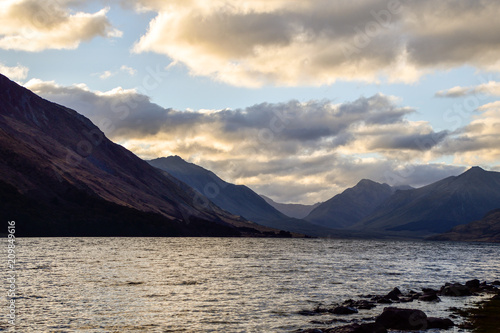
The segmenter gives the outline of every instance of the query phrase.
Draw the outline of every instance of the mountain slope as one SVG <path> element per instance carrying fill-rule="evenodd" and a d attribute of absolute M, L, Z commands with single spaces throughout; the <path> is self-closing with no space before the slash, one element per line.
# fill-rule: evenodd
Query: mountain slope
<path fill-rule="evenodd" d="M 500 204 L 500 173 L 487 171 L 477 167 L 473 167 L 461 175 L 449 177 L 424 187 L 405 191 L 398 191 L 385 202 L 372 214 L 353 227 L 362 230 L 373 230 L 404 235 L 410 235 L 427 236 L 432 234 L 445 232 L 455 226 L 479 219 L 489 211 L 497 208 Z"/>
<path fill-rule="evenodd" d="M 463 241 L 484 242 L 500 242 L 500 209 L 497 209 L 490 212 L 480 220 L 463 225 L 457 226 L 445 233 L 429 238 L 431 240 Z"/>
<path fill-rule="evenodd" d="M 377 183 L 363 178 L 356 186 L 349 188 L 316 207 L 305 219 L 310 222 L 316 224 L 332 228 L 348 228 L 371 213 L 383 202 L 392 195 L 394 191 L 389 185 Z"/>
<path fill-rule="evenodd" d="M 192 187 L 210 200 L 218 206 L 234 214 L 244 217 L 244 218 L 269 227 L 300 233 L 316 236 L 333 234 L 334 231 L 318 226 L 313 225 L 305 221 L 288 217 L 267 203 L 263 198 L 246 186 L 227 183 L 212 172 L 192 163 L 188 163 L 178 156 L 172 156 L 164 158 L 159 158 L 154 160 L 148 161 L 151 165 L 167 172 L 176 178 Z"/>
<path fill-rule="evenodd" d="M 250 228 L 254 226 L 224 211 L 212 204 L 201 206 L 194 200 L 195 192 L 169 175 L 151 166 L 124 148 L 110 141 L 92 122 L 75 111 L 45 100 L 6 78 L 0 74 L 0 195 L 4 200 L 0 203 L 1 219 L 18 219 L 18 233 L 22 235 L 65 236 L 74 235 L 239 235 L 238 227 Z"/>
<path fill-rule="evenodd" d="M 320 205 L 320 202 L 312 205 L 296 204 L 289 204 L 279 203 L 263 195 L 260 196 L 270 205 L 279 211 L 287 216 L 294 218 L 301 219 L 305 218 L 312 210 Z"/>

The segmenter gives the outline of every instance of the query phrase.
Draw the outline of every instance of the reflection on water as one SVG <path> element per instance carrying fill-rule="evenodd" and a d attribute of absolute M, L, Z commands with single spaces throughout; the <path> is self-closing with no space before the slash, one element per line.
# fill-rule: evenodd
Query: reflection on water
<path fill-rule="evenodd" d="M 298 328 L 313 327 L 310 320 L 333 319 L 332 315 L 311 318 L 298 315 L 299 310 L 312 308 L 319 303 L 328 304 L 338 302 L 364 294 L 384 294 L 396 286 L 403 290 L 425 287 L 438 288 L 445 282 L 462 282 L 474 278 L 490 281 L 500 279 L 500 246 L 487 244 L 349 240 L 296 239 L 183 238 L 36 238 L 17 240 L 17 274 L 18 292 L 17 332 L 289 332 Z M 422 303 L 413 303 L 407 306 L 421 308 L 430 315 L 447 316 L 449 306 L 463 305 L 463 301 L 445 297 L 442 302 L 432 306 Z M 383 311 L 380 306 L 372 310 L 360 312 L 359 318 L 374 316 Z M 1 310 L 2 320 L 5 323 L 6 310 Z"/>

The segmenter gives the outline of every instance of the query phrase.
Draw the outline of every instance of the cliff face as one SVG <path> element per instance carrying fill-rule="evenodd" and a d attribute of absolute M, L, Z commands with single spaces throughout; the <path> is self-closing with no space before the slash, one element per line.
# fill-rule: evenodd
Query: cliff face
<path fill-rule="evenodd" d="M 0 194 L 2 198 L 0 209 L 3 220 L 18 220 L 18 233 L 26 235 L 228 235 L 239 235 L 238 227 L 254 227 L 241 219 L 224 211 L 166 173 L 154 168 L 123 147 L 112 142 L 89 120 L 75 111 L 43 99 L 6 78 L 0 74 Z"/>

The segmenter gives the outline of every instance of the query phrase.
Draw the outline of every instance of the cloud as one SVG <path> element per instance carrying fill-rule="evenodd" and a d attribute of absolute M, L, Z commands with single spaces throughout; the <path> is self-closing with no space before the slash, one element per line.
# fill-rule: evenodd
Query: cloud
<path fill-rule="evenodd" d="M 99 73 L 95 73 L 91 75 L 98 76 L 101 80 L 105 80 L 116 75 L 120 73 L 125 73 L 129 75 L 130 76 L 134 76 L 137 72 L 137 70 L 133 68 L 129 67 L 125 65 L 122 65 L 119 70 L 115 71 L 107 70 L 103 72 Z"/>
<path fill-rule="evenodd" d="M 42 51 L 48 49 L 76 49 L 82 41 L 88 41 L 98 36 L 107 37 L 121 37 L 122 33 L 113 27 L 106 16 L 109 8 L 105 8 L 95 13 L 74 12 L 70 10 L 69 6 L 80 3 L 76 0 L 51 0 L 47 1 L 27 0 L 5 0 L 0 5 L 0 48 L 8 50 L 18 50 L 32 52 Z"/>
<path fill-rule="evenodd" d="M 1 73 L 6 76 L 13 80 L 22 80 L 26 79 L 29 70 L 27 67 L 19 65 L 12 67 L 7 66 L 1 63 L 0 64 L 0 73 Z"/>
<path fill-rule="evenodd" d="M 416 112 L 410 108 L 400 106 L 397 98 L 380 94 L 369 97 L 361 97 L 354 101 L 335 104 L 328 100 L 301 102 L 293 100 L 281 103 L 263 103 L 240 109 L 185 111 L 164 108 L 151 102 L 149 98 L 134 89 L 116 88 L 106 92 L 93 91 L 83 84 L 66 87 L 50 82 L 31 80 L 25 86 L 47 99 L 73 108 L 88 117 L 111 138 L 146 159 L 172 155 L 177 155 L 212 170 L 228 181 L 247 185 L 261 193 L 286 202 L 314 202 L 326 199 L 365 178 L 397 184 L 427 184 L 424 178 L 434 180 L 433 175 L 449 175 L 463 169 L 434 163 L 426 169 L 422 166 L 451 133 L 437 132 L 426 121 L 408 121 L 407 116 Z M 414 172 L 400 171 L 407 165 L 413 166 Z"/>
<path fill-rule="evenodd" d="M 446 154 L 454 156 L 456 163 L 462 163 L 470 165 L 486 165 L 491 168 L 498 167 L 497 163 L 500 159 L 500 101 L 485 104 L 478 108 L 479 114 L 475 115 L 471 123 L 464 127 L 458 130 L 443 141 L 443 143 L 437 152 L 441 154 Z"/>
<path fill-rule="evenodd" d="M 193 75 L 208 76 L 220 81 L 239 86 L 260 86 L 270 84 L 290 86 L 330 84 L 338 80 L 413 82 L 426 73 L 436 69 L 446 69 L 467 65 L 489 70 L 500 71 L 500 62 L 497 56 L 500 50 L 500 22 L 497 18 L 500 14 L 500 3 L 484 0 L 411 1 L 407 0 L 391 0 L 331 1 L 325 0 L 289 1 L 281 0 L 228 2 L 224 1 L 171 1 L 143 0 L 135 2 L 121 0 L 140 11 L 148 10 L 157 12 L 157 16 L 150 22 L 149 29 L 134 46 L 134 52 L 154 52 L 166 55 L 178 63 L 185 65 Z"/>
<path fill-rule="evenodd" d="M 494 81 L 490 81 L 476 86 L 466 87 L 457 86 L 446 90 L 439 91 L 434 95 L 437 97 L 448 97 L 452 98 L 461 97 L 480 94 L 496 96 L 500 96 L 500 82 Z"/>

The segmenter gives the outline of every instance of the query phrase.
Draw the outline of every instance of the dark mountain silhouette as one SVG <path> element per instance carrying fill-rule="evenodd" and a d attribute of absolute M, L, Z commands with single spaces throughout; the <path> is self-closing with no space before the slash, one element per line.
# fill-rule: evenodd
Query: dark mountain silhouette
<path fill-rule="evenodd" d="M 280 203 L 276 202 L 270 198 L 263 195 L 260 196 L 270 205 L 282 213 L 289 217 L 297 218 L 298 219 L 302 219 L 306 217 L 314 208 L 318 207 L 322 203 L 317 203 L 312 205 L 296 204 L 288 204 Z"/>
<path fill-rule="evenodd" d="M 349 188 L 316 207 L 305 219 L 310 222 L 316 224 L 332 228 L 348 228 L 358 222 L 371 213 L 394 193 L 394 189 L 390 186 L 386 184 L 382 184 L 366 179 L 362 179 L 356 186 Z"/>
<path fill-rule="evenodd" d="M 151 165 L 167 172 L 176 178 L 192 187 L 200 193 L 207 197 L 215 204 L 233 214 L 241 216 L 252 221 L 269 227 L 316 236 L 323 236 L 336 233 L 335 231 L 308 223 L 307 221 L 291 218 L 285 215 L 267 203 L 263 198 L 246 186 L 227 183 L 212 172 L 192 163 L 187 162 L 178 156 L 170 156 L 148 161 Z"/>
<path fill-rule="evenodd" d="M 0 217 L 3 221 L 16 220 L 17 235 L 38 236 L 237 236 L 243 234 L 257 235 L 269 230 L 228 213 L 202 197 L 189 187 L 166 173 L 154 168 L 123 147 L 112 142 L 89 120 L 75 111 L 43 99 L 0 74 Z"/>
<path fill-rule="evenodd" d="M 500 209 L 497 209 L 490 212 L 480 220 L 466 224 L 457 226 L 445 233 L 435 236 L 429 238 L 430 240 L 455 241 L 491 242 L 500 243 Z"/>
<path fill-rule="evenodd" d="M 445 232 L 455 226 L 477 220 L 489 211 L 498 208 L 500 204 L 500 173 L 483 170 L 479 167 L 473 167 L 461 175 L 449 177 L 424 187 L 405 191 L 398 191 L 361 222 L 353 226 L 359 230 L 374 230 L 381 232 L 403 235 L 422 236 Z"/>

